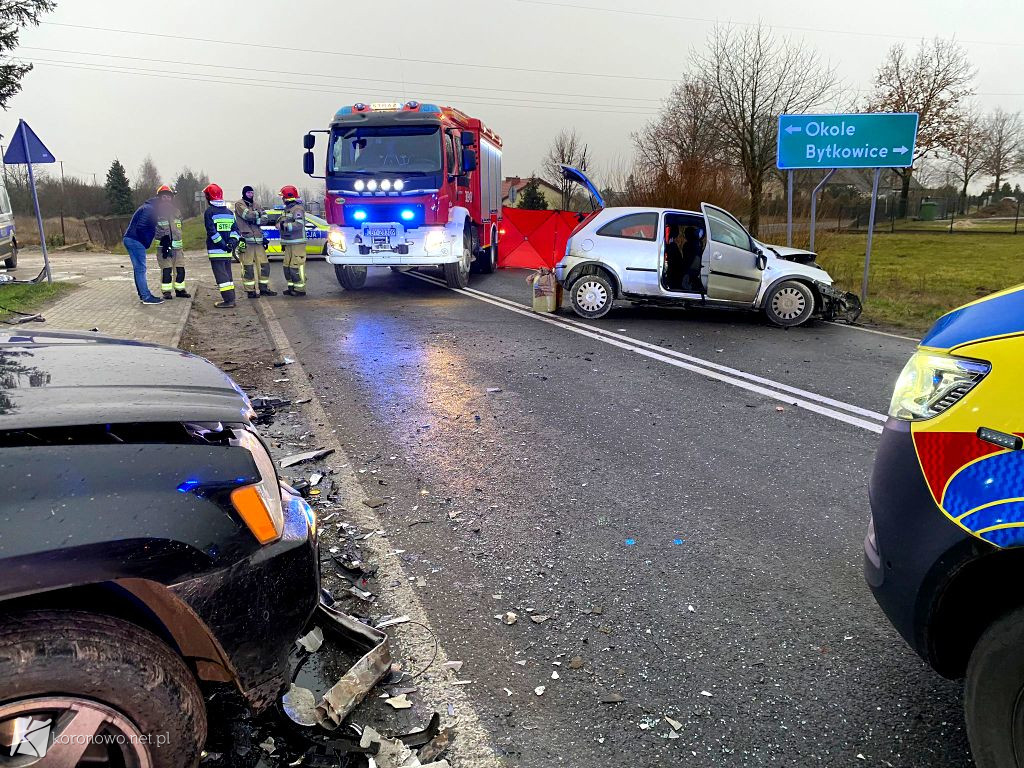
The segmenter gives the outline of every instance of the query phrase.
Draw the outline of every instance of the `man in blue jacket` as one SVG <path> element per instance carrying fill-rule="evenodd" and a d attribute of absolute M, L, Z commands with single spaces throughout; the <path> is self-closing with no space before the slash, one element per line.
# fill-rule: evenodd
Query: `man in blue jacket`
<path fill-rule="evenodd" d="M 149 199 L 135 211 L 123 237 L 123 243 L 132 262 L 135 285 L 142 305 L 156 305 L 164 303 L 161 299 L 153 295 L 148 286 L 146 272 L 146 252 L 153 242 L 156 229 L 156 215 L 155 206 L 158 198 L 154 197 Z"/>

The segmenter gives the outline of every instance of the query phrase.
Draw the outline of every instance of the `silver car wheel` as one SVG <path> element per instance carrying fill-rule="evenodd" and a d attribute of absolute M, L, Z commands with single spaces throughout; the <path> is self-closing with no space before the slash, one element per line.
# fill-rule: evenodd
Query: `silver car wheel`
<path fill-rule="evenodd" d="M 99 702 L 70 696 L 32 698 L 0 705 L 0 741 L 9 747 L 12 758 L 8 764 L 19 768 L 45 762 L 54 766 L 103 765 L 124 765 L 128 768 L 151 768 L 152 763 L 144 734 L 122 714 Z"/>
<path fill-rule="evenodd" d="M 784 286 L 773 295 L 771 301 L 772 311 L 782 320 L 792 320 L 800 316 L 807 309 L 806 296 L 797 288 L 790 286 Z"/>
<path fill-rule="evenodd" d="M 588 280 L 580 283 L 576 288 L 576 303 L 584 310 L 588 312 L 595 312 L 600 310 L 606 305 L 609 300 L 609 296 L 607 290 L 600 282 L 592 280 Z"/>

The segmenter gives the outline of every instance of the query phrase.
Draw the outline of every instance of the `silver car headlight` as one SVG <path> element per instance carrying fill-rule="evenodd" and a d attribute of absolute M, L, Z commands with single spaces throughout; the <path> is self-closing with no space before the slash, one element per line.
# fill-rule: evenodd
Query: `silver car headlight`
<path fill-rule="evenodd" d="M 889 416 L 903 420 L 914 421 L 929 419 L 948 409 L 962 398 L 982 380 L 992 368 L 989 364 L 981 361 L 965 359 L 931 351 L 919 350 L 912 356 L 903 369 L 896 383 L 889 408 Z"/>

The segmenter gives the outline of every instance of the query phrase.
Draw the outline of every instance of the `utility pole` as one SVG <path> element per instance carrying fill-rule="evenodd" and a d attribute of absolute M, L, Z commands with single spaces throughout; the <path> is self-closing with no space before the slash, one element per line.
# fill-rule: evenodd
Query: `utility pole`
<path fill-rule="evenodd" d="M 65 212 L 65 189 L 64 176 L 63 161 L 59 161 L 61 177 L 61 202 L 60 209 L 61 229 L 63 244 L 67 245 L 64 216 Z"/>

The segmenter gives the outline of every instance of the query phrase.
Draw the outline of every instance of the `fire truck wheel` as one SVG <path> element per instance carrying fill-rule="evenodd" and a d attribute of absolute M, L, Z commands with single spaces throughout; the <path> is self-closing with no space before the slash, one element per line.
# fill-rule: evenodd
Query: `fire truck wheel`
<path fill-rule="evenodd" d="M 476 265 L 479 272 L 485 274 L 491 274 L 497 269 L 497 243 L 491 245 L 478 251 L 476 258 Z"/>
<path fill-rule="evenodd" d="M 468 286 L 470 270 L 472 262 L 471 242 L 467 233 L 464 238 L 462 257 L 458 262 L 444 264 L 444 274 L 446 283 L 449 288 L 465 288 Z"/>
<path fill-rule="evenodd" d="M 335 264 L 335 272 L 338 282 L 345 290 L 352 291 L 360 289 L 364 287 L 367 276 L 367 267 L 351 266 L 340 265 Z"/>

